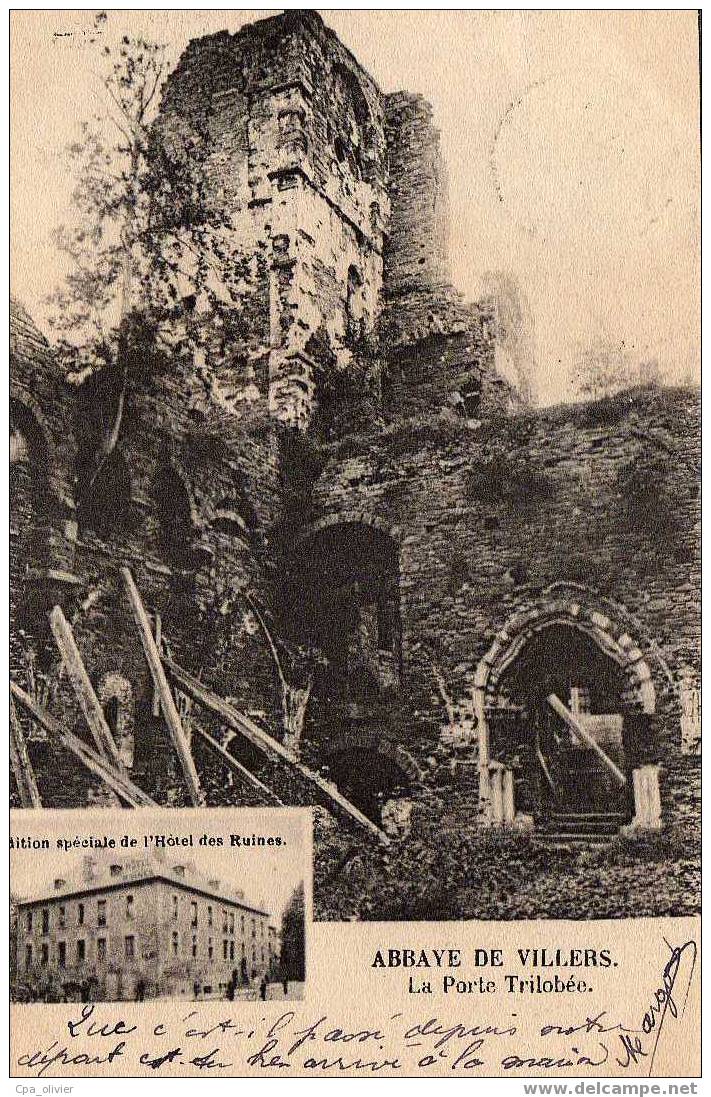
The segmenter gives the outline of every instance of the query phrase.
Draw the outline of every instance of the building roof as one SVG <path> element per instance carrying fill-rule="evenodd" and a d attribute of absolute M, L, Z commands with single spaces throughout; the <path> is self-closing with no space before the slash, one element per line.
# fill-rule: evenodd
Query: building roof
<path fill-rule="evenodd" d="M 19 907 L 123 888 L 156 881 L 161 881 L 191 892 L 195 892 L 259 915 L 268 916 L 269 912 L 247 899 L 242 891 L 228 888 L 223 881 L 200 874 L 191 862 L 177 862 L 169 866 L 163 859 L 153 856 L 142 858 L 121 858 L 117 856 L 109 863 L 102 865 L 90 857 L 85 858 L 81 869 L 68 877 L 57 877 L 53 888 L 46 887 L 29 897 L 16 900 Z"/>

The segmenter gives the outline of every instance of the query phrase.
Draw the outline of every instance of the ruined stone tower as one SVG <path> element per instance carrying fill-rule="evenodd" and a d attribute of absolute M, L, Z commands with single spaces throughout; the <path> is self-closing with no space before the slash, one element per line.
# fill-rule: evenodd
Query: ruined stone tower
<path fill-rule="evenodd" d="M 218 389 L 239 403 L 254 383 L 277 419 L 304 429 L 322 412 L 322 425 L 332 426 L 333 410 L 326 407 L 338 378 L 353 379 L 353 394 L 366 387 L 377 414 L 402 401 L 396 390 L 415 386 L 423 395 L 435 384 L 444 399 L 463 377 L 480 396 L 480 377 L 491 368 L 491 317 L 465 306 L 448 282 L 446 180 L 430 106 L 419 96 L 402 93 L 385 96 L 314 11 L 286 13 L 246 27 L 234 35 L 223 33 L 191 42 L 168 83 L 158 128 L 167 146 L 195 148 L 199 133 L 207 150 L 199 165 L 209 200 L 228 217 L 235 262 L 241 266 L 240 305 L 248 322 L 244 348 L 233 348 L 220 367 L 213 362 Z M 421 365 L 403 363 L 407 348 L 429 336 L 452 338 L 460 345 Z"/>

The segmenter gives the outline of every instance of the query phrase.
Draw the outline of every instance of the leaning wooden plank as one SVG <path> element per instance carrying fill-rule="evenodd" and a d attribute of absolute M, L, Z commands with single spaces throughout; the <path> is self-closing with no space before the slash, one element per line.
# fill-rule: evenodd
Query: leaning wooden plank
<path fill-rule="evenodd" d="M 52 738 L 79 758 L 83 765 L 98 777 L 132 807 L 147 806 L 157 806 L 153 800 L 133 783 L 126 775 L 111 766 L 86 743 L 72 733 L 65 730 L 53 716 L 15 683 L 11 681 L 10 686 L 12 696 L 41 724 Z"/>
<path fill-rule="evenodd" d="M 116 744 L 90 680 L 74 637 L 73 632 L 61 609 L 57 604 L 50 613 L 50 625 L 71 683 L 98 750 L 104 759 L 120 770 L 124 769 Z"/>
<path fill-rule="evenodd" d="M 164 664 L 177 684 L 195 699 L 220 716 L 223 722 L 241 734 L 249 741 L 264 752 L 280 758 L 296 769 L 328 799 L 369 831 L 377 836 L 383 844 L 390 844 L 386 834 L 344 797 L 330 784 L 303 764 L 286 748 L 252 721 L 204 686 L 200 681 L 181 668 L 171 659 L 164 657 Z"/>
<path fill-rule="evenodd" d="M 22 807 L 27 808 L 42 808 L 42 803 L 41 799 L 23 732 L 12 697 L 10 697 L 10 749 L 11 763 L 15 777 Z"/>
<path fill-rule="evenodd" d="M 284 802 L 277 798 L 276 794 L 251 773 L 247 768 L 240 763 L 227 751 L 208 733 L 198 725 L 193 725 L 194 734 L 199 735 L 211 751 L 223 761 L 229 769 L 238 774 L 259 791 L 272 803 L 278 806 L 284 806 Z"/>
<path fill-rule="evenodd" d="M 191 802 L 197 806 L 202 806 L 205 802 L 190 749 L 161 660 L 161 656 L 156 644 L 149 619 L 129 568 L 123 567 L 121 571 L 133 614 L 139 629 L 142 644 L 155 686 L 159 694 L 164 717 L 185 778 Z"/>
<path fill-rule="evenodd" d="M 551 694 L 547 698 L 548 703 L 551 707 L 565 722 L 569 726 L 576 736 L 598 755 L 608 769 L 612 773 L 619 785 L 624 786 L 627 782 L 626 777 L 595 740 L 587 731 L 580 722 L 555 694 Z"/>

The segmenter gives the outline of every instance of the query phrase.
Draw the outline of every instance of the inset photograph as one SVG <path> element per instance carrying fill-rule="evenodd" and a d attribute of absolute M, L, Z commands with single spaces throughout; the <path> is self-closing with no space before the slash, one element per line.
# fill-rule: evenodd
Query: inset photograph
<path fill-rule="evenodd" d="M 310 815 L 304 810 L 223 810 L 212 811 L 60 812 L 14 811 L 11 816 L 11 999 L 24 1002 L 131 1001 L 160 998 L 247 1000 L 302 999 L 305 985 L 305 916 L 310 897 Z"/>

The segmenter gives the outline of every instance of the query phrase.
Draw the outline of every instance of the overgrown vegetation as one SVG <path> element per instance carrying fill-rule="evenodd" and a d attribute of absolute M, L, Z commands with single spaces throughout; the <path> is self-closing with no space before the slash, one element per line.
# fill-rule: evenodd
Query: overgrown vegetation
<path fill-rule="evenodd" d="M 526 833 L 449 829 L 444 833 L 436 811 L 424 803 L 417 807 L 412 834 L 385 849 L 353 844 L 353 838 L 318 825 L 315 837 L 315 912 L 318 919 L 425 920 L 552 918 L 595 918 L 697 913 L 700 899 L 700 863 L 698 843 L 689 843 L 676 829 L 639 838 L 622 838 L 598 848 L 549 845 Z M 634 909 L 630 909 L 630 896 L 634 896 Z"/>

